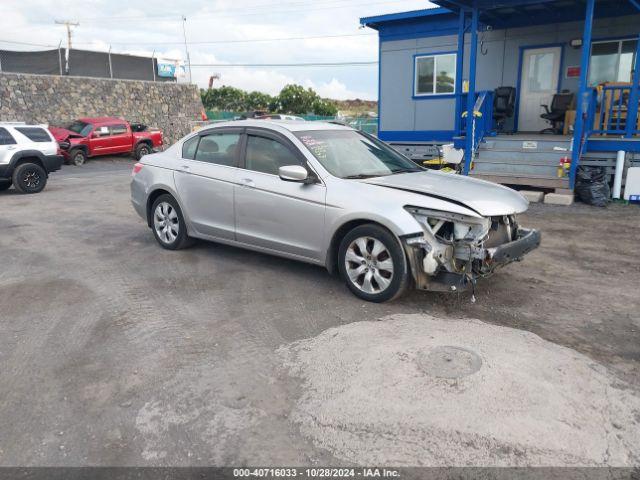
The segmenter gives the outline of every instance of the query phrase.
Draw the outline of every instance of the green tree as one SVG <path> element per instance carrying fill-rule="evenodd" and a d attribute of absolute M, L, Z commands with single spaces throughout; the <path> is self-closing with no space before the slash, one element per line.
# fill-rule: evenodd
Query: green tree
<path fill-rule="evenodd" d="M 221 110 L 237 112 L 243 112 L 255 110 L 268 110 L 272 112 L 295 114 L 306 114 L 311 113 L 324 116 L 334 116 L 337 112 L 337 106 L 333 101 L 321 98 L 314 90 L 298 85 L 291 84 L 284 87 L 276 98 L 258 91 L 249 92 L 230 86 L 225 86 L 209 89 L 201 89 L 200 93 L 204 107 L 209 110 Z"/>
<path fill-rule="evenodd" d="M 245 97 L 245 110 L 269 110 L 271 105 L 274 101 L 274 97 L 265 93 L 255 91 L 248 93 Z"/>
<path fill-rule="evenodd" d="M 221 86 L 221 87 L 204 90 L 201 90 L 201 96 L 203 104 L 206 109 L 235 111 L 245 111 L 247 93 L 245 91 L 229 86 Z"/>
<path fill-rule="evenodd" d="M 303 86 L 291 84 L 285 86 L 280 92 L 278 96 L 278 112 L 282 113 L 299 114 L 305 114 L 313 112 L 313 105 L 316 100 L 319 99 L 317 93 L 310 88 L 305 89 Z"/>
<path fill-rule="evenodd" d="M 325 99 L 319 98 L 314 101 L 312 107 L 313 113 L 317 115 L 326 116 L 334 116 L 338 113 L 338 109 L 336 105 L 333 101 Z"/>

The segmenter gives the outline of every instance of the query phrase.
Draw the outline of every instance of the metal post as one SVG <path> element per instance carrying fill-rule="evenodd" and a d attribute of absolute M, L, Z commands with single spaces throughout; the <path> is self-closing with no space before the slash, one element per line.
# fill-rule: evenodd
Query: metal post
<path fill-rule="evenodd" d="M 186 18 L 183 14 L 182 18 L 183 22 L 183 31 L 184 43 L 186 54 L 189 72 L 189 82 L 192 83 L 192 78 L 191 65 L 190 58 L 187 41 L 186 36 Z"/>
<path fill-rule="evenodd" d="M 155 83 L 156 79 L 155 66 L 154 60 L 155 54 L 155 49 L 152 53 L 151 59 L 152 67 L 153 80 Z"/>
<path fill-rule="evenodd" d="M 467 116 L 466 131 L 465 162 L 463 170 L 463 175 L 468 175 L 473 157 L 474 143 L 474 115 L 476 68 L 477 54 L 479 13 L 476 0 L 474 1 L 472 10 L 471 25 L 470 59 L 469 76 L 469 87 L 467 95 L 467 103 L 466 108 Z"/>
<path fill-rule="evenodd" d="M 110 78 L 113 79 L 112 63 L 111 54 L 111 45 L 110 45 L 108 53 L 108 58 L 109 66 Z"/>
<path fill-rule="evenodd" d="M 60 40 L 58 48 L 59 69 L 59 70 L 61 77 L 63 74 L 62 60 L 61 49 L 62 40 Z"/>
<path fill-rule="evenodd" d="M 458 34 L 458 40 L 457 38 L 458 45 L 456 63 L 456 71 L 455 92 L 456 96 L 455 109 L 455 113 L 456 117 L 455 122 L 455 135 L 460 135 L 462 123 L 461 117 L 462 111 L 462 83 L 464 59 L 464 48 L 465 26 L 465 22 L 466 16 L 464 10 L 461 9 L 459 13 Z"/>
<path fill-rule="evenodd" d="M 577 169 L 582 151 L 582 141 L 585 128 L 585 118 L 588 108 L 588 75 L 593 23 L 594 9 L 595 0 L 586 0 L 586 11 L 582 45 L 580 72 L 579 92 L 577 106 L 573 140 L 572 158 L 569 175 L 570 179 L 570 189 L 574 188 Z M 591 128 L 587 124 L 586 129 Z"/>
<path fill-rule="evenodd" d="M 56 24 L 65 25 L 67 32 L 67 52 L 65 70 L 68 75 L 69 73 L 69 57 L 72 47 L 72 32 L 71 27 L 74 26 L 76 27 L 79 26 L 79 22 L 72 22 L 68 20 L 55 20 L 54 23 Z"/>
<path fill-rule="evenodd" d="M 640 97 L 640 34 L 637 43 L 637 44 L 634 68 L 634 72 L 632 80 L 632 85 L 627 107 L 626 131 L 625 136 L 627 138 L 631 138 L 636 127 Z"/>

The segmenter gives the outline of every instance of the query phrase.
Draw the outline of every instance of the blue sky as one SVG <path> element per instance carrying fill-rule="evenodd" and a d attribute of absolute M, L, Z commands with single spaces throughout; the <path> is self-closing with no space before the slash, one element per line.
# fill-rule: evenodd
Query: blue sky
<path fill-rule="evenodd" d="M 192 63 L 205 64 L 332 62 L 337 61 L 377 61 L 377 38 L 373 30 L 359 28 L 359 17 L 430 7 L 426 0 L 323 0 L 236 0 L 188 1 L 163 0 L 151 2 L 134 2 L 119 0 L 78 1 L 74 0 L 3 0 L 0 22 L 0 40 L 55 45 L 62 41 L 66 45 L 66 32 L 62 26 L 53 24 L 55 19 L 68 19 L 80 22 L 73 35 L 73 47 L 106 51 L 110 44 L 113 52 L 163 55 L 170 58 L 185 58 L 181 16 L 185 15 L 188 42 L 200 42 L 349 34 L 358 36 L 288 41 L 244 43 L 192 44 L 189 49 Z M 316 89 L 322 96 L 341 99 L 352 98 L 376 99 L 377 92 L 377 66 L 352 67 L 274 68 L 226 67 L 193 68 L 193 81 L 205 87 L 211 74 L 221 74 L 216 84 L 231 85 L 245 89 L 277 93 L 285 84 L 294 82 Z M 0 48 L 37 49 L 33 47 L 0 43 Z"/>

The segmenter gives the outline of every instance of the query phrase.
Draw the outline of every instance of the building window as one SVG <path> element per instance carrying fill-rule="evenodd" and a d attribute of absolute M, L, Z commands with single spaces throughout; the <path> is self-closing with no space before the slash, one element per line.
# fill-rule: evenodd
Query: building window
<path fill-rule="evenodd" d="M 589 76 L 590 78 L 589 83 L 593 86 L 608 82 L 631 82 L 637 44 L 636 38 L 629 40 L 620 40 L 597 42 L 592 43 Z"/>
<path fill-rule="evenodd" d="M 456 53 L 450 54 L 422 55 L 415 57 L 414 71 L 415 72 L 414 83 L 414 96 L 422 96 L 455 93 L 456 67 Z"/>

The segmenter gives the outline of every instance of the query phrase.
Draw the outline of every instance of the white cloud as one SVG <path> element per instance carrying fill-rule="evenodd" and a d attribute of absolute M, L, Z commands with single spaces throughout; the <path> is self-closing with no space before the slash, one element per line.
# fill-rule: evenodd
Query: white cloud
<path fill-rule="evenodd" d="M 189 48 L 192 63 L 296 63 L 377 60 L 377 36 L 329 38 L 274 42 L 197 44 L 204 41 L 257 39 L 344 34 L 372 34 L 372 30 L 358 30 L 359 17 L 429 7 L 427 0 L 400 0 L 393 2 L 372 1 L 367 5 L 364 1 L 354 0 L 352 5 L 334 0 L 321 3 L 310 0 L 247 0 L 240 5 L 237 0 L 215 0 L 208 2 L 187 0 L 177 3 L 173 0 L 160 0 L 153 2 L 153 8 L 142 8 L 123 0 L 99 0 L 91 3 L 91 8 L 82 0 L 2 0 L 2 14 L 0 18 L 0 39 L 56 45 L 61 41 L 66 45 L 66 32 L 62 26 L 54 24 L 54 19 L 78 19 L 81 25 L 74 29 L 74 47 L 106 51 L 111 46 L 113 52 L 163 56 L 169 58 L 185 58 L 181 14 L 187 15 L 187 39 L 192 43 Z M 300 68 L 211 68 L 193 68 L 193 80 L 205 88 L 212 73 L 221 73 L 221 84 L 276 94 L 286 83 L 297 83 L 314 88 L 321 96 L 340 99 L 357 98 L 375 99 L 377 94 L 377 71 L 375 67 Z M 0 43 L 0 48 L 19 48 L 18 46 Z"/>

